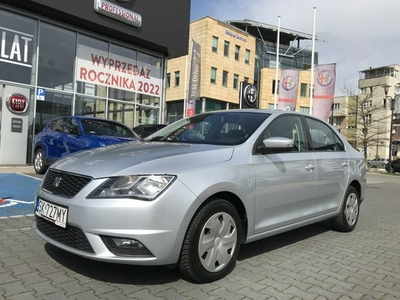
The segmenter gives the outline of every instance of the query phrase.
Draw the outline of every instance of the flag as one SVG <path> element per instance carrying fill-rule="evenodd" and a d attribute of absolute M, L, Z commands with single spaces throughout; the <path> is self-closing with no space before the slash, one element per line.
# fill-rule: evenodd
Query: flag
<path fill-rule="evenodd" d="M 196 106 L 196 101 L 200 99 L 200 90 L 201 68 L 201 47 L 197 42 L 192 41 L 192 46 L 191 65 L 189 83 L 188 96 L 186 108 L 186 116 L 188 117 L 194 115 Z"/>
<path fill-rule="evenodd" d="M 299 74 L 299 70 L 287 70 L 283 69 L 281 72 L 281 79 L 280 83 L 279 94 L 278 109 L 294 111 L 296 106 L 297 99 L 298 85 Z"/>
<path fill-rule="evenodd" d="M 317 65 L 315 72 L 315 81 L 313 99 L 313 107 L 312 114 L 317 117 L 325 121 L 329 120 L 329 117 L 332 107 L 334 95 L 336 75 L 336 64 L 327 64 L 325 65 Z"/>

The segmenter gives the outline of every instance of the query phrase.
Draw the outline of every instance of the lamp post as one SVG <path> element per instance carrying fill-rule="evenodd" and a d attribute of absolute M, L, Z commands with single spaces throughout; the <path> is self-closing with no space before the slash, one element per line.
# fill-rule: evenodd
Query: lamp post
<path fill-rule="evenodd" d="M 387 95 L 389 90 L 389 88 L 390 86 L 385 85 L 387 86 L 383 86 L 385 94 L 385 98 L 389 100 L 390 100 L 390 107 L 391 111 L 390 122 L 389 143 L 389 148 L 388 167 L 388 172 L 391 173 L 392 169 L 391 165 L 392 159 L 392 149 L 393 129 L 393 121 L 395 105 L 398 100 L 399 98 L 400 100 L 400 94 L 395 96 L 394 98 L 390 96 Z"/>

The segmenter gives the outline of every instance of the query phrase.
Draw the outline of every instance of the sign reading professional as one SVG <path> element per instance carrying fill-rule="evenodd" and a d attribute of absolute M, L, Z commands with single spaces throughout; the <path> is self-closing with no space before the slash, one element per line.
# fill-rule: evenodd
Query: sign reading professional
<path fill-rule="evenodd" d="M 142 19 L 141 15 L 119 6 L 110 2 L 103 0 L 94 0 L 94 10 L 99 13 L 118 20 L 139 28 L 141 27 L 142 23 Z"/>

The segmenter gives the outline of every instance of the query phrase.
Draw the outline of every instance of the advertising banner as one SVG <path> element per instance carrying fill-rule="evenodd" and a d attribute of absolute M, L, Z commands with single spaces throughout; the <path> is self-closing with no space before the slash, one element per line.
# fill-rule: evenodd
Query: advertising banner
<path fill-rule="evenodd" d="M 201 46 L 193 41 L 192 44 L 191 68 L 190 71 L 189 86 L 187 103 L 186 108 L 186 115 L 187 117 L 191 116 L 195 114 L 196 101 L 200 99 L 200 91 L 201 69 Z"/>
<path fill-rule="evenodd" d="M 294 111 L 296 106 L 298 89 L 299 70 L 293 70 L 283 69 L 281 72 L 281 78 L 279 92 L 278 109 Z"/>
<path fill-rule="evenodd" d="M 87 83 L 101 85 L 157 97 L 160 97 L 161 93 L 162 81 L 160 77 L 160 71 L 155 66 L 135 59 L 130 57 L 126 57 L 103 51 L 83 45 L 79 45 L 77 52 L 77 61 L 76 76 L 77 80 Z"/>
<path fill-rule="evenodd" d="M 313 99 L 313 106 L 312 115 L 317 117 L 325 121 L 329 118 L 332 107 L 334 95 L 335 88 L 336 72 L 336 64 L 328 64 L 324 65 L 317 65 L 315 72 L 316 73 L 315 80 Z"/>

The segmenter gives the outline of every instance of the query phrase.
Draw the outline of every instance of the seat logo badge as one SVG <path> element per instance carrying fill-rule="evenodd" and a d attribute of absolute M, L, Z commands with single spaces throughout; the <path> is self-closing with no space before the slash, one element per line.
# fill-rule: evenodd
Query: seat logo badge
<path fill-rule="evenodd" d="M 60 177 L 56 177 L 53 183 L 53 186 L 56 188 L 58 188 L 62 180 L 62 178 Z"/>

